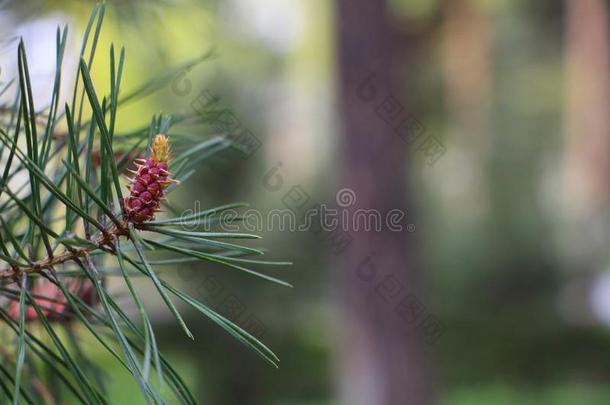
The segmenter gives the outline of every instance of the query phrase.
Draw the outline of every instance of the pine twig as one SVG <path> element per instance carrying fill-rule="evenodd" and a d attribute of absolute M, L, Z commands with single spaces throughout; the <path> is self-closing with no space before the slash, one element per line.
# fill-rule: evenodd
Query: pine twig
<path fill-rule="evenodd" d="M 101 233 L 98 237 L 91 241 L 92 247 L 77 248 L 71 247 L 61 254 L 50 257 L 34 262 L 30 265 L 24 266 L 20 266 L 16 265 L 0 269 L 0 281 L 11 280 L 17 282 L 21 274 L 40 273 L 46 270 L 54 270 L 55 266 L 82 258 L 94 250 L 99 249 L 114 252 L 115 248 L 113 241 L 117 237 L 121 236 L 129 238 L 129 230 L 126 220 L 119 226 L 115 225 Z"/>

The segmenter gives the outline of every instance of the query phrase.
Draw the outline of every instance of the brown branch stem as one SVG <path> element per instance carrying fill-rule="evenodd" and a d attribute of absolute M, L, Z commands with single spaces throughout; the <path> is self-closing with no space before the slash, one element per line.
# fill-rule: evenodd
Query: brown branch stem
<path fill-rule="evenodd" d="M 129 230 L 126 222 L 124 221 L 119 225 L 114 225 L 109 229 L 104 231 L 96 238 L 92 242 L 93 246 L 89 247 L 67 249 L 63 253 L 37 261 L 27 266 L 11 266 L 0 269 L 0 282 L 5 282 L 9 280 L 8 284 L 17 281 L 22 274 L 41 273 L 45 270 L 53 270 L 55 266 L 82 258 L 96 249 L 105 247 L 114 250 L 114 244 L 113 242 L 115 237 L 124 236 L 129 238 Z"/>

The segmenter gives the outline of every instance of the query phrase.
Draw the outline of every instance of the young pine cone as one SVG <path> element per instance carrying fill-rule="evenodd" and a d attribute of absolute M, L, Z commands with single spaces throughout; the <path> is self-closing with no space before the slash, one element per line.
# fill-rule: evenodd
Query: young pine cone
<path fill-rule="evenodd" d="M 155 137 L 152 147 L 152 154 L 146 159 L 136 159 L 137 171 L 132 171 L 135 175 L 131 182 L 129 196 L 124 199 L 125 219 L 130 222 L 138 224 L 155 219 L 155 213 L 160 211 L 160 204 L 164 197 L 164 190 L 169 184 L 178 182 L 169 178 L 168 165 L 170 157 L 170 148 L 167 136 L 160 134 Z"/>
<path fill-rule="evenodd" d="M 73 320 L 75 314 L 62 290 L 49 280 L 45 279 L 35 279 L 29 291 L 32 295 L 34 300 L 49 321 L 66 322 Z M 88 279 L 84 280 L 74 278 L 68 279 L 67 277 L 64 281 L 64 286 L 72 294 L 78 297 L 85 303 L 91 306 L 96 305 L 98 301 L 92 284 Z M 10 302 L 8 309 L 9 314 L 13 319 L 18 320 L 20 315 L 20 305 L 18 300 L 14 300 Z M 25 320 L 29 322 L 38 320 L 38 315 L 33 305 L 26 304 Z"/>

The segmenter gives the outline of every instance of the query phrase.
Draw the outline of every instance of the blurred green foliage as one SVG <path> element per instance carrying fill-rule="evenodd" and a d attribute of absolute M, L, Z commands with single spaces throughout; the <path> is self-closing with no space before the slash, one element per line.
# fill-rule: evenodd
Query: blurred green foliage
<path fill-rule="evenodd" d="M 604 378 L 610 365 L 609 332 L 597 324 L 573 325 L 559 315 L 557 300 L 568 277 L 552 242 L 559 229 L 547 207 L 540 203 L 541 178 L 547 161 L 559 159 L 562 145 L 563 9 L 560 1 L 478 2 L 493 24 L 490 32 L 492 76 L 496 86 L 490 100 L 489 155 L 465 155 L 476 160 L 470 164 L 489 193 L 485 207 L 468 209 L 467 204 L 478 205 L 477 195 L 461 200 L 465 206 L 452 204 L 443 190 L 452 179 L 449 164 L 426 168 L 416 162 L 410 170 L 418 198 L 427 306 L 447 324 L 447 333 L 429 350 L 435 361 L 440 402 L 447 405 L 508 404 L 598 405 L 610 403 L 610 391 Z M 309 155 L 317 170 L 300 173 L 295 150 L 273 152 L 278 138 L 269 134 L 275 126 L 289 131 L 292 117 L 277 112 L 282 102 L 272 91 L 292 86 L 305 86 L 309 90 L 295 93 L 328 108 L 333 108 L 334 66 L 333 8 L 330 1 L 297 2 L 305 14 L 305 28 L 289 51 L 275 51 L 245 28 L 231 6 L 256 19 L 253 2 L 185 2 L 134 5 L 131 11 L 144 19 L 137 25 L 108 21 L 103 38 L 125 43 L 129 59 L 125 73 L 126 91 L 144 77 L 214 48 L 218 57 L 193 69 L 188 75 L 193 90 L 183 97 L 168 89 L 122 112 L 118 121 L 122 129 L 143 124 L 141 118 L 160 110 L 187 111 L 200 90 L 212 89 L 263 142 L 263 148 L 247 161 L 234 156 L 209 164 L 172 198 L 184 203 L 185 210 L 192 200 L 200 200 L 203 207 L 244 199 L 259 209 L 281 208 L 280 198 L 262 187 L 262 175 L 281 158 L 287 168 L 287 182 L 303 185 L 318 202 L 333 199 L 329 184 L 339 164 L 331 152 L 321 162 Z M 196 293 L 205 292 L 205 278 L 214 274 L 229 294 L 236 296 L 265 326 L 264 340 L 282 359 L 280 371 L 268 367 L 212 325 L 188 319 L 197 340 L 192 344 L 176 338 L 174 325 L 158 324 L 161 344 L 188 374 L 203 404 L 304 405 L 332 404 L 336 388 L 335 364 L 341 316 L 330 270 L 334 257 L 322 254 L 323 244 L 311 234 L 264 234 L 276 257 L 290 258 L 296 263 L 286 277 L 296 286 L 291 292 L 257 282 L 244 282 L 240 275 L 227 274 L 218 269 L 185 267 L 176 275 Z M 419 91 L 413 98 L 428 127 L 442 131 L 448 123 L 443 101 L 438 49 L 432 48 L 417 63 L 411 85 Z M 390 2 L 398 18 L 435 19 L 441 11 L 442 2 Z M 320 120 L 322 143 L 314 143 L 314 148 L 335 150 L 337 117 L 321 117 L 306 109 L 305 122 Z M 123 378 L 115 378 L 116 403 L 132 402 L 136 391 Z M 87 11 L 78 4 L 49 6 L 68 13 L 82 25 Z M 472 209 L 478 214 L 474 221 L 468 214 Z M 95 80 L 103 86 L 103 74 Z"/>

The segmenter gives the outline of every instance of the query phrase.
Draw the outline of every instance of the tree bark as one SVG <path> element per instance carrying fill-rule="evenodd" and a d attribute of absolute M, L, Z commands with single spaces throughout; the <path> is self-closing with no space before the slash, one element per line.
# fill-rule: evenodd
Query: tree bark
<path fill-rule="evenodd" d="M 342 403 L 352 405 L 425 405 L 432 401 L 422 335 L 400 309 L 400 304 L 418 295 L 414 237 L 403 227 L 402 231 L 390 231 L 384 224 L 381 232 L 350 229 L 351 243 L 339 257 L 338 265 L 344 312 L 340 391 Z M 406 194 L 407 184 L 406 172 L 407 144 L 396 132 L 401 120 L 408 116 L 409 100 L 405 100 L 403 66 L 408 74 L 413 59 L 407 58 L 407 64 L 401 64 L 401 54 L 408 49 L 404 40 L 393 28 L 385 1 L 339 0 L 337 9 L 339 106 L 342 125 L 341 147 L 342 188 L 349 188 L 356 200 L 337 202 L 352 217 L 357 209 L 374 209 L 385 215 L 389 210 L 400 209 L 407 213 L 407 222 L 413 223 L 412 207 Z"/>

